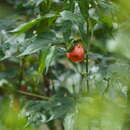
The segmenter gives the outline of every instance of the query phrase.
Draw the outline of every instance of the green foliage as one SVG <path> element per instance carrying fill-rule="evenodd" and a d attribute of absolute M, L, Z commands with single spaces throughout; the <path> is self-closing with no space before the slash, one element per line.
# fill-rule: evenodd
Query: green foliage
<path fill-rule="evenodd" d="M 33 27 L 34 26 L 39 24 L 45 20 L 45 21 L 48 20 L 49 20 L 49 25 L 50 27 L 52 20 L 51 22 L 52 18 L 54 20 L 55 17 L 56 19 L 56 15 L 54 14 L 47 14 L 43 17 L 39 17 L 34 19 L 27 23 L 21 24 L 20 26 L 10 32 L 17 33 L 18 34 L 23 33 L 27 31 Z"/>
<path fill-rule="evenodd" d="M 26 110 L 25 114 L 29 120 L 28 124 L 38 125 L 42 123 L 46 123 L 50 121 L 55 119 L 59 119 L 63 120 L 63 119 L 66 115 L 67 113 L 72 111 L 74 108 L 74 101 L 72 97 L 67 97 L 71 95 L 69 93 L 66 89 L 62 88 L 61 89 L 57 91 L 55 95 L 47 101 L 29 101 L 26 107 L 27 112 Z"/>
<path fill-rule="evenodd" d="M 7 17 L 0 13 L 0 40 L 0 94 L 9 97 L 20 97 L 23 110 L 21 114 L 24 116 L 19 118 L 17 114 L 11 110 L 9 110 L 7 119 L 6 113 L 1 114 L 3 118 L 0 121 L 0 129 L 6 130 L 6 126 L 13 130 L 20 128 L 34 130 L 30 125 L 31 123 L 35 126 L 45 123 L 53 130 L 58 130 L 54 124 L 55 120 L 60 120 L 61 126 L 64 125 L 65 130 L 85 130 L 89 129 L 116 130 L 124 129 L 124 123 L 129 130 L 129 125 L 125 124 L 129 121 L 129 88 L 130 83 L 129 78 L 129 60 L 130 56 L 129 51 L 129 15 L 125 12 L 129 11 L 129 6 L 127 6 L 125 2 L 120 0 L 115 3 L 104 0 L 44 0 L 25 0 L 21 1 L 13 0 L 7 0 L 12 6 L 7 6 L 7 10 L 13 7 L 15 7 L 14 11 L 7 12 Z M 83 44 L 85 51 L 85 61 L 78 63 L 73 63 L 66 59 L 66 52 L 71 50 L 76 44 Z M 21 90 L 22 86 L 27 87 L 26 91 Z M 1 7 L 4 13 L 5 11 L 0 5 L 0 11 L 1 13 Z M 121 12 L 125 5 L 127 8 Z M 14 114 L 14 120 L 11 119 Z M 18 120 L 16 125 L 14 121 Z M 10 12 L 14 14 L 10 16 Z"/>
<path fill-rule="evenodd" d="M 51 64 L 53 62 L 56 50 L 56 46 L 52 46 L 49 50 L 49 54 L 47 55 L 45 63 L 46 63 L 46 73 L 48 71 L 49 67 Z"/>

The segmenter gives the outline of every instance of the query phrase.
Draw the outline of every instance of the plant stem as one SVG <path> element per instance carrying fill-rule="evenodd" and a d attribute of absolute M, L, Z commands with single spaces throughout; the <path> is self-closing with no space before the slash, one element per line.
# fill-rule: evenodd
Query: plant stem
<path fill-rule="evenodd" d="M 20 87 L 22 84 L 23 77 L 24 71 L 24 57 L 20 59 L 20 65 L 19 63 L 20 71 L 19 84 Z"/>
<path fill-rule="evenodd" d="M 90 90 L 89 86 L 89 82 L 88 78 L 89 74 L 89 64 L 88 60 L 89 54 L 89 43 L 90 42 L 88 42 L 86 50 L 86 71 L 87 85 L 87 90 L 88 94 Z M 89 19 L 87 19 L 87 33 L 88 37 L 87 40 L 89 41 Z"/>
<path fill-rule="evenodd" d="M 87 53 L 86 60 L 86 72 L 87 84 L 87 92 L 91 91 L 90 90 L 89 85 L 88 75 L 89 76 L 88 61 L 88 55 Z M 87 50 L 87 52 L 88 52 L 88 51 Z"/>
<path fill-rule="evenodd" d="M 43 96 L 32 93 L 19 90 L 17 92 L 21 94 L 23 94 L 29 96 L 35 97 L 38 98 L 45 100 L 50 100 L 50 98 L 48 97 Z"/>

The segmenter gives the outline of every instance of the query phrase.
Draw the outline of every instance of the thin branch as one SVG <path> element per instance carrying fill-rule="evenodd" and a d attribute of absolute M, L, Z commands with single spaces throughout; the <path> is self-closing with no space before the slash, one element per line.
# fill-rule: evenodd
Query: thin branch
<path fill-rule="evenodd" d="M 19 90 L 17 92 L 21 94 L 33 97 L 39 98 L 45 100 L 51 100 L 49 99 L 51 98 L 40 95 L 32 93 Z"/>

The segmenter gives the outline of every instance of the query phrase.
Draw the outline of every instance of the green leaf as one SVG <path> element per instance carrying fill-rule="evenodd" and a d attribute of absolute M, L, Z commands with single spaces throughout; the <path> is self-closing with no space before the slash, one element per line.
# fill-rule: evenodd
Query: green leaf
<path fill-rule="evenodd" d="M 48 44 L 53 42 L 51 41 L 53 40 L 45 39 L 46 40 L 41 39 L 37 39 L 33 41 L 33 43 L 26 47 L 26 49 L 22 52 L 23 53 L 18 56 L 20 57 L 21 56 L 28 55 L 38 52 L 40 50 L 44 50 L 48 48 Z"/>
<path fill-rule="evenodd" d="M 63 29 L 63 34 L 65 42 L 68 42 L 71 35 L 71 33 L 72 23 L 69 21 L 65 21 L 63 24 L 62 31 Z"/>
<path fill-rule="evenodd" d="M 51 46 L 51 49 L 50 47 L 49 52 L 46 58 L 46 62 L 45 60 L 46 64 L 46 74 L 47 72 L 49 68 L 49 67 L 54 59 L 55 58 L 56 46 Z"/>
<path fill-rule="evenodd" d="M 38 6 L 45 0 L 35 0 L 36 2 L 36 6 Z"/>
<path fill-rule="evenodd" d="M 41 75 L 44 71 L 46 66 L 45 64 L 45 60 L 48 53 L 48 49 L 46 50 L 41 52 L 40 61 L 38 71 Z"/>
<path fill-rule="evenodd" d="M 85 27 L 86 25 L 87 27 L 87 24 L 83 16 L 77 13 L 73 13 L 70 11 L 64 11 L 62 12 L 61 13 L 61 17 L 63 21 L 70 21 L 77 26 L 78 26 L 78 29 L 82 39 L 83 39 L 83 41 L 87 42 L 87 31 Z"/>
<path fill-rule="evenodd" d="M 57 16 L 54 14 L 46 14 L 46 15 L 41 17 L 41 16 L 32 20 L 29 22 L 22 24 L 15 29 L 11 31 L 10 32 L 19 34 L 27 31 L 33 27 L 34 26 L 38 24 L 43 20 L 47 18 L 52 18 Z"/>
<path fill-rule="evenodd" d="M 81 0 L 79 1 L 78 1 L 80 9 L 81 12 L 84 18 L 87 19 L 88 17 L 88 13 L 89 5 L 90 1 L 88 0 Z"/>
<path fill-rule="evenodd" d="M 9 38 L 5 41 L 4 42 L 2 45 L 2 49 L 4 53 L 4 54 L 3 58 L 2 56 L 0 60 L 4 60 L 13 56 L 17 53 L 19 46 L 25 42 L 25 34 L 22 34 L 18 35 L 14 35 L 10 37 L 8 37 L 8 35 L 5 37 Z"/>
<path fill-rule="evenodd" d="M 85 21 L 83 17 L 79 14 L 72 13 L 71 11 L 63 11 L 62 13 L 61 11 L 61 16 L 63 20 L 67 20 L 72 22 L 72 23 L 80 25 L 80 24 L 84 24 Z"/>
<path fill-rule="evenodd" d="M 27 112 L 26 114 L 28 115 L 26 115 L 28 119 L 29 123 L 34 124 L 34 122 L 37 126 L 37 124 L 46 123 L 52 120 L 59 119 L 63 119 L 66 115 L 68 113 L 73 110 L 74 106 L 74 101 L 72 97 L 68 96 L 60 95 L 59 97 L 59 93 L 57 97 L 57 95 L 61 90 L 60 90 L 50 99 L 52 100 L 46 101 L 41 101 L 43 100 L 39 101 L 37 100 L 33 101 L 29 101 L 26 107 Z M 65 89 L 61 91 L 65 91 L 62 93 L 67 94 L 68 91 Z"/>
<path fill-rule="evenodd" d="M 34 19 L 27 23 L 22 24 L 15 29 L 9 32 L 17 33 L 19 34 L 22 33 L 23 33 L 30 29 L 35 25 L 39 23 L 43 18 L 44 17 L 41 17 Z"/>
<path fill-rule="evenodd" d="M 29 4 L 35 4 L 33 5 L 38 6 L 42 3 L 43 3 L 44 0 L 32 0 L 27 3 Z"/>

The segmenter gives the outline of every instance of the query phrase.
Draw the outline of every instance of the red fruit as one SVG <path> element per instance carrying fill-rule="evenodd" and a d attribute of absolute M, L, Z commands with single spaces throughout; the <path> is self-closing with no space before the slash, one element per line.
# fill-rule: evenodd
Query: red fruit
<path fill-rule="evenodd" d="M 81 44 L 77 44 L 72 50 L 72 51 L 66 53 L 67 57 L 72 61 L 75 62 L 79 62 L 83 61 L 85 56 L 85 52 L 84 48 Z"/>
<path fill-rule="evenodd" d="M 20 89 L 22 91 L 27 91 L 27 86 L 21 86 Z"/>

